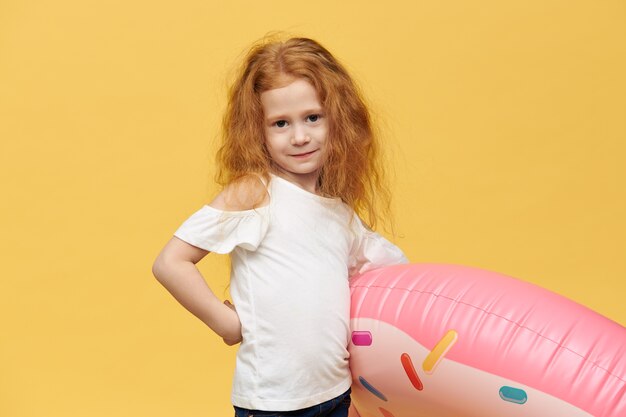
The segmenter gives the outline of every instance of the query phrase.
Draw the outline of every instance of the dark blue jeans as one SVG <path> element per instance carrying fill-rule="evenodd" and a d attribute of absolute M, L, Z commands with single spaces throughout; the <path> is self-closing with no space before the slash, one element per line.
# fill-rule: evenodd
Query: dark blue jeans
<path fill-rule="evenodd" d="M 335 398 L 320 404 L 300 410 L 279 412 L 251 410 L 240 408 L 235 406 L 235 417 L 308 417 L 347 417 L 349 408 L 351 403 L 350 397 L 351 391 L 350 389 L 343 394 Z"/>

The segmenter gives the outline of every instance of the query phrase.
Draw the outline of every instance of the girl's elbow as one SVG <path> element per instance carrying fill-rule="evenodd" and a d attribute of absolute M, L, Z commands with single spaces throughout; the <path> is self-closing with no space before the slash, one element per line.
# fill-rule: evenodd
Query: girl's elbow
<path fill-rule="evenodd" d="M 163 259 L 159 256 L 154 262 L 152 266 L 152 273 L 155 278 L 160 282 L 164 282 L 163 281 L 165 275 L 164 270 L 165 272 L 165 267 Z"/>

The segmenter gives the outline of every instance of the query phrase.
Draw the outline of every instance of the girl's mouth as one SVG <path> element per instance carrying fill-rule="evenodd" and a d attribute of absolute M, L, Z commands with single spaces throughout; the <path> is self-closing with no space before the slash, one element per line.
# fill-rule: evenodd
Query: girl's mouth
<path fill-rule="evenodd" d="M 318 150 L 314 150 L 309 152 L 304 153 L 291 155 L 292 157 L 302 159 L 306 158 L 316 152 Z"/>

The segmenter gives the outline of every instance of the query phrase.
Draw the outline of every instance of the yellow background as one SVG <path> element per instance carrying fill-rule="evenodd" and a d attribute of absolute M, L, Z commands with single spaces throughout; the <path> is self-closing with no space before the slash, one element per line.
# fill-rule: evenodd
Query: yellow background
<path fill-rule="evenodd" d="M 0 141 L 2 269 L 0 284 L 0 415 L 9 417 L 128 416 L 231 416 L 229 395 L 234 352 L 173 300 L 151 275 L 151 262 L 179 224 L 210 198 L 214 145 L 228 77 L 245 47 L 269 31 L 281 30 L 318 39 L 345 63 L 362 86 L 382 124 L 394 172 L 397 242 L 413 262 L 438 262 L 470 265 L 509 274 L 562 294 L 626 325 L 626 169 L 626 6 L 622 0 L 580 1 L 386 1 L 373 4 L 361 1 L 105 1 L 63 1 L 49 2 L 6 0 L 0 3 Z M 217 293 L 224 294 L 227 282 L 225 260 L 210 256 L 199 266 Z"/>

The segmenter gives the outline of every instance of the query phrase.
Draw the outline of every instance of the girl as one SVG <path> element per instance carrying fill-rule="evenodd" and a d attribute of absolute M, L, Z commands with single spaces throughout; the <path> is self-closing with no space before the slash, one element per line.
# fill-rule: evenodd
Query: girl
<path fill-rule="evenodd" d="M 363 224 L 356 212 L 365 215 L 371 225 L 387 211 L 376 208 L 375 197 L 385 196 L 376 143 L 368 110 L 346 70 L 326 49 L 311 39 L 293 38 L 288 40 L 262 43 L 251 49 L 231 90 L 223 124 L 223 143 L 218 154 L 218 180 L 225 188 L 210 204 L 203 207 L 182 224 L 157 258 L 153 267 L 154 275 L 181 304 L 204 322 L 229 345 L 241 342 L 237 355 L 232 397 L 236 417 L 255 415 L 324 416 L 347 416 L 350 399 L 351 376 L 348 365 L 350 291 L 348 276 L 385 265 L 408 262 L 399 249 Z M 231 293 L 234 305 L 218 300 L 194 265 L 210 252 L 231 255 Z"/>

